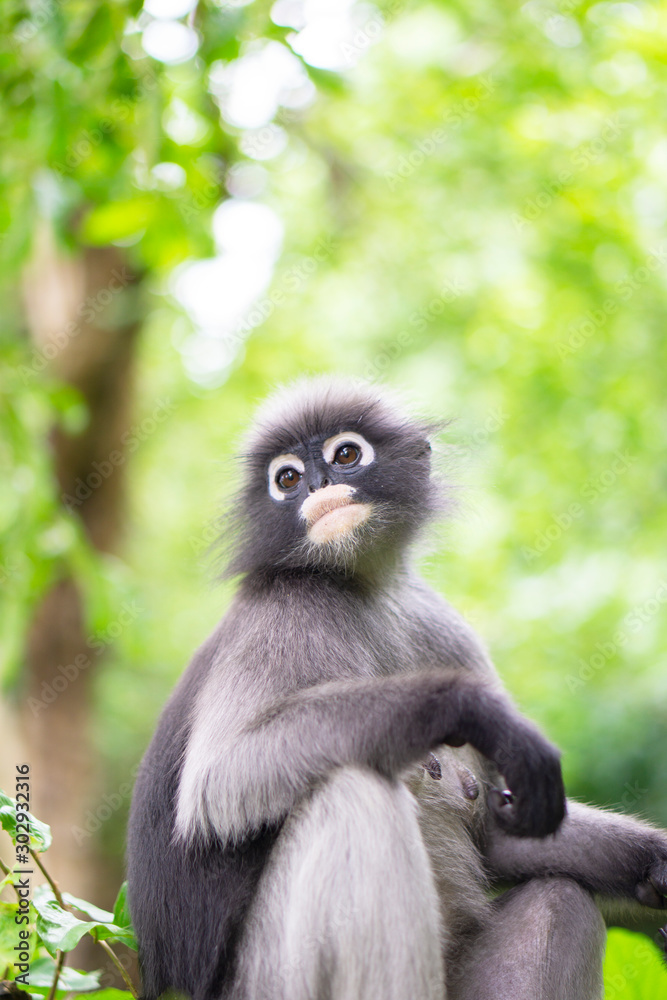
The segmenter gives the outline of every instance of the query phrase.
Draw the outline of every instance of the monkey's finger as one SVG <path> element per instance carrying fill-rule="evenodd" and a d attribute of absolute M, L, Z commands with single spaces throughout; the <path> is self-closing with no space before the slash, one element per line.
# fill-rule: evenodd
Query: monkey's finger
<path fill-rule="evenodd" d="M 526 801 L 507 790 L 491 789 L 487 798 L 489 808 L 493 815 L 498 826 L 511 835 L 522 837 L 542 837 L 555 831 L 560 823 L 560 810 L 557 802 L 547 806 L 538 804 L 534 799 Z"/>
<path fill-rule="evenodd" d="M 487 797 L 487 801 L 490 807 L 496 812 L 505 812 L 513 805 L 514 797 L 508 789 L 502 790 L 494 788 L 489 791 Z"/>
<path fill-rule="evenodd" d="M 649 871 L 649 878 L 659 892 L 664 895 L 667 895 L 667 859 L 656 862 Z"/>
<path fill-rule="evenodd" d="M 665 901 L 663 896 L 650 881 L 639 883 L 635 890 L 635 896 L 639 903 L 645 906 L 655 909 L 665 909 Z"/>
<path fill-rule="evenodd" d="M 555 832 L 560 824 L 560 820 L 550 818 L 545 820 L 545 813 L 535 813 L 531 811 L 521 810 L 521 806 L 518 802 L 516 805 L 498 809 L 492 803 L 491 808 L 498 826 L 506 833 L 512 836 L 534 838 L 542 838 Z"/>
<path fill-rule="evenodd" d="M 487 804 L 499 827 L 506 830 L 512 825 L 513 814 L 511 807 L 505 799 L 502 792 L 498 789 L 493 788 L 487 793 Z"/>
<path fill-rule="evenodd" d="M 513 797 L 509 791 L 503 791 L 493 787 L 487 794 L 487 805 L 497 818 L 501 817 L 509 823 L 513 814 L 512 806 L 513 804 Z"/>
<path fill-rule="evenodd" d="M 648 881 L 660 899 L 659 907 L 663 908 L 667 906 L 667 900 L 663 897 L 667 897 L 667 860 L 659 860 L 652 865 L 648 873 Z"/>
<path fill-rule="evenodd" d="M 667 963 L 667 925 L 663 926 L 665 927 L 660 928 L 658 932 L 662 939 L 663 957 Z"/>
<path fill-rule="evenodd" d="M 496 789 L 492 789 L 487 796 L 488 805 L 498 827 L 508 834 L 519 836 L 533 835 L 533 824 L 526 821 L 526 816 L 518 816 L 513 803 L 509 803 L 505 800 L 502 792 Z"/>
<path fill-rule="evenodd" d="M 512 835 L 528 837 L 544 837 L 557 831 L 565 815 L 566 801 L 559 760 L 557 756 L 539 758 L 535 766 L 521 766 L 509 769 L 504 776 L 508 783 L 513 799 L 511 807 L 503 806 L 496 800 L 495 807 L 492 800 L 491 808 L 499 826 Z"/>
<path fill-rule="evenodd" d="M 498 826 L 510 835 L 534 837 L 544 836 L 545 831 L 543 826 L 544 814 L 533 810 L 532 806 L 528 807 L 515 797 L 509 790 L 491 789 L 487 796 L 488 806 L 494 817 Z"/>

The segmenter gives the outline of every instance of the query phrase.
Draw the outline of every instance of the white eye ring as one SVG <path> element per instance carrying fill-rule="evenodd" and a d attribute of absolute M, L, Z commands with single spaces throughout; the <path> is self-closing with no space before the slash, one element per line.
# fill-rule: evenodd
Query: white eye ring
<path fill-rule="evenodd" d="M 273 459 L 270 463 L 268 469 L 268 484 L 269 492 L 272 498 L 278 501 L 282 501 L 287 498 L 287 494 L 280 490 L 276 481 L 277 476 L 282 467 L 289 466 L 294 468 L 303 475 L 305 471 L 305 467 L 303 461 L 295 455 L 289 453 L 280 455 Z"/>
<path fill-rule="evenodd" d="M 361 455 L 357 465 L 364 466 L 371 464 L 375 458 L 375 453 L 371 444 L 359 434 L 354 432 L 345 432 L 338 434 L 324 442 L 323 447 L 323 457 L 328 464 L 332 464 L 337 449 L 343 444 L 349 443 L 353 444 L 359 448 Z"/>

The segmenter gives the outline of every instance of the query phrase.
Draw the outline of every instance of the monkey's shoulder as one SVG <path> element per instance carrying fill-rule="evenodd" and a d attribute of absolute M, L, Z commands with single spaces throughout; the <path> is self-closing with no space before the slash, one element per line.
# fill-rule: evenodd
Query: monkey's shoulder
<path fill-rule="evenodd" d="M 414 573 L 404 573 L 383 587 L 362 587 L 352 581 L 325 574 L 291 574 L 263 586 L 243 585 L 213 635 L 196 654 L 189 671 L 196 687 L 213 669 L 221 680 L 239 675 L 270 687 L 274 680 L 281 686 L 295 687 L 351 676 L 383 675 L 412 670 L 450 668 L 493 674 L 493 669 L 478 637 L 455 609 Z"/>
<path fill-rule="evenodd" d="M 415 573 L 408 573 L 398 581 L 398 585 L 384 596 L 386 604 L 393 609 L 394 616 L 399 620 L 409 642 L 416 666 L 426 669 L 437 669 L 443 667 L 477 673 L 496 679 L 495 671 L 482 640 L 457 609 Z"/>

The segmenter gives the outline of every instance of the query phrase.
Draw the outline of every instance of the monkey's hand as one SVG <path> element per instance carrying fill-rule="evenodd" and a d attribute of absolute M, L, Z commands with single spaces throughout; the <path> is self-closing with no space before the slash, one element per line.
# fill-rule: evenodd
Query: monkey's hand
<path fill-rule="evenodd" d="M 511 794 L 511 799 L 494 789 L 489 793 L 488 803 L 498 825 L 508 833 L 522 837 L 542 837 L 556 832 L 565 816 L 566 804 L 559 751 L 541 735 L 537 728 L 522 719 L 520 725 L 514 727 L 508 738 L 501 741 L 492 759 L 505 779 Z"/>
<path fill-rule="evenodd" d="M 458 731 L 443 741 L 452 745 L 468 742 L 493 762 L 506 781 L 511 794 L 511 805 L 502 793 L 491 791 L 488 805 L 499 827 L 508 833 L 520 837 L 544 837 L 557 831 L 567 811 L 560 762 L 560 753 L 539 731 L 536 726 L 522 717 L 505 697 L 494 692 L 481 692 L 461 687 L 461 708 Z"/>
<path fill-rule="evenodd" d="M 635 889 L 635 896 L 642 905 L 658 909 L 663 909 L 667 907 L 667 851 L 667 842 L 664 838 L 654 845 L 654 859 L 648 868 L 643 871 Z"/>

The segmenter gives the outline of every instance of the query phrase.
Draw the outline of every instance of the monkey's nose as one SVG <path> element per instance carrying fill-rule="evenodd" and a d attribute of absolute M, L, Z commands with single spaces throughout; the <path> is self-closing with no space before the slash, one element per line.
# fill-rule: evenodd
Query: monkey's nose
<path fill-rule="evenodd" d="M 330 481 L 327 477 L 323 477 L 318 485 L 313 485 L 312 482 L 309 486 L 309 492 L 312 493 L 316 492 L 319 489 L 330 485 Z"/>

